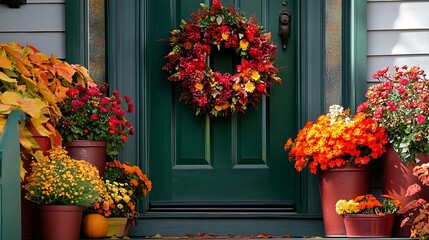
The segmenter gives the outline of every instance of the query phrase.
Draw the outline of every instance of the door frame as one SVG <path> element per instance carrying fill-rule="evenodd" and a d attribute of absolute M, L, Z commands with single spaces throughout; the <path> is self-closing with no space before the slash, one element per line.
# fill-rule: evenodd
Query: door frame
<path fill-rule="evenodd" d="M 150 22 L 148 18 L 147 7 L 148 1 L 139 1 L 106 0 L 107 17 L 107 57 L 106 66 L 110 89 L 117 89 L 121 92 L 128 92 L 135 99 L 136 113 L 130 120 L 135 123 L 136 132 L 142 133 L 127 143 L 126 149 L 120 153 L 120 158 L 139 165 L 144 172 L 149 172 L 148 159 L 148 137 L 146 129 L 148 130 L 146 89 L 148 72 L 152 70 L 145 67 L 149 59 L 145 49 L 148 34 L 147 30 Z M 295 215 L 244 215 L 240 214 L 232 215 L 221 215 L 193 214 L 176 216 L 178 214 L 143 214 L 139 222 L 142 227 L 134 228 L 131 232 L 140 235 L 148 235 L 168 226 L 177 226 L 170 228 L 173 234 L 177 234 L 181 231 L 192 232 L 193 223 L 206 219 L 205 226 L 212 226 L 222 220 L 222 226 L 231 226 L 237 234 L 256 223 L 253 229 L 276 234 L 275 229 L 280 229 L 277 224 L 288 224 L 288 229 L 298 235 L 306 235 L 298 231 L 305 225 L 323 234 L 318 190 L 317 177 L 304 171 L 301 175 L 300 186 L 296 186 L 301 190 L 300 199 L 301 204 L 297 206 L 299 213 Z M 297 78 L 298 106 L 298 126 L 302 126 L 309 120 L 313 120 L 323 113 L 326 106 L 320 99 L 324 99 L 324 71 L 325 67 L 324 54 L 324 17 L 325 1 L 300 0 L 298 6 L 298 13 L 292 21 L 297 32 L 292 36 L 301 36 L 292 38 L 296 45 Z M 356 0 L 343 1 L 343 106 L 355 109 L 358 104 L 363 101 L 366 87 L 366 1 Z M 87 0 L 66 0 L 66 61 L 87 65 L 87 33 L 86 12 Z M 144 212 L 148 205 L 147 201 L 143 201 L 139 206 L 140 211 Z M 128 78 L 132 81 L 122 81 Z M 231 230 L 228 234 L 235 234 Z"/>

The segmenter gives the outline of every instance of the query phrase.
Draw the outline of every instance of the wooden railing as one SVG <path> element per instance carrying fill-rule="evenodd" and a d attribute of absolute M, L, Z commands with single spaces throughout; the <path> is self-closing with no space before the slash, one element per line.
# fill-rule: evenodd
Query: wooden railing
<path fill-rule="evenodd" d="M 18 122 L 24 120 L 25 116 L 20 110 L 13 110 L 9 116 L 2 135 L 0 139 L 0 204 L 0 239 L 21 239 L 21 208 L 20 201 L 21 197 L 20 174 L 20 146 L 19 127 Z"/>

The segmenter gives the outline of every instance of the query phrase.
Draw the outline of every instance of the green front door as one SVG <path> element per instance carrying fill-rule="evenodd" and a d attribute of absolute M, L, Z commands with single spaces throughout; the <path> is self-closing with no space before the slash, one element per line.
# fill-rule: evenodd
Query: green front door
<path fill-rule="evenodd" d="M 245 114 L 210 119 L 203 116 L 195 116 L 195 112 L 186 105 L 178 101 L 178 97 L 174 92 L 171 84 L 167 79 L 168 74 L 161 69 L 166 62 L 163 57 L 170 51 L 167 40 L 172 29 L 177 27 L 181 20 L 189 18 L 191 13 L 198 10 L 202 1 L 190 0 L 158 0 L 147 2 L 148 16 L 145 17 L 148 39 L 144 39 L 148 45 L 149 57 L 146 61 L 148 71 L 147 82 L 147 125 L 144 130 L 149 134 L 147 144 L 149 164 L 148 169 L 150 178 L 153 182 L 153 188 L 149 198 L 149 211 L 202 211 L 225 210 L 232 206 L 235 211 L 248 211 L 278 209 L 285 211 L 294 211 L 299 198 L 299 176 L 287 159 L 287 155 L 283 148 L 285 141 L 295 135 L 297 126 L 297 91 L 296 62 L 294 41 L 290 39 L 287 51 L 282 50 L 278 33 L 279 12 L 284 9 L 291 11 L 293 22 L 297 1 L 269 0 L 251 0 L 221 1 L 226 6 L 231 4 L 248 18 L 255 14 L 257 23 L 263 25 L 272 35 L 272 40 L 278 44 L 276 66 L 280 69 L 279 76 L 284 82 L 280 85 L 276 83 L 270 91 L 270 97 L 265 99 L 255 108 L 251 106 Z M 214 54 L 211 64 L 213 69 L 228 72 L 236 71 L 232 55 L 222 52 Z M 295 24 L 291 34 L 297 34 Z"/>

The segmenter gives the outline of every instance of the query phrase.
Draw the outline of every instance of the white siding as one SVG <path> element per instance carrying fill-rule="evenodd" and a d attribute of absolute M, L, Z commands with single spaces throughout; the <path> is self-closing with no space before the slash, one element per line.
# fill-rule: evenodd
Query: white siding
<path fill-rule="evenodd" d="M 23 5 L 19 8 L 10 8 L 6 5 L 0 4 L 0 15 L 2 20 L 0 22 L 0 42 L 5 43 L 13 41 L 18 42 L 22 45 L 32 45 L 47 55 L 53 53 L 59 58 L 65 59 L 65 0 L 28 0 L 27 4 Z"/>
<path fill-rule="evenodd" d="M 387 66 L 418 65 L 429 71 L 429 1 L 391 0 L 368 0 L 367 9 L 367 78 L 368 83 L 377 81 L 371 77 L 376 71 Z"/>

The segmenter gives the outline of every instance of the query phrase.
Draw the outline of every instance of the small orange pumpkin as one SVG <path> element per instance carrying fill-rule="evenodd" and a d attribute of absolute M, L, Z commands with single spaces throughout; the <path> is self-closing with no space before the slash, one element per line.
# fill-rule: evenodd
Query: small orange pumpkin
<path fill-rule="evenodd" d="M 91 238 L 104 238 L 106 235 L 108 231 L 108 224 L 107 220 L 103 215 L 96 213 L 90 213 L 85 216 L 83 220 L 83 232 L 86 237 Z"/>

